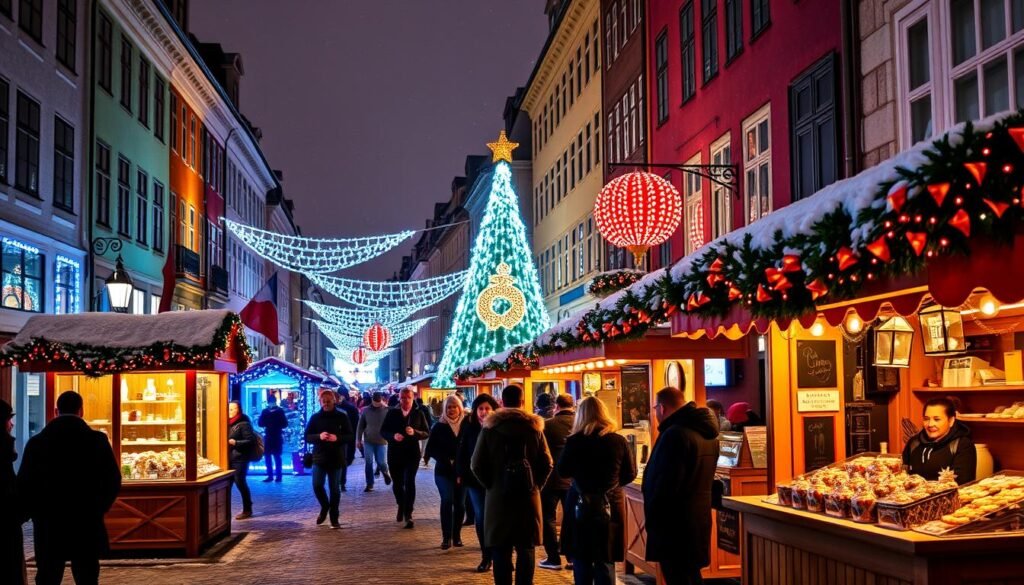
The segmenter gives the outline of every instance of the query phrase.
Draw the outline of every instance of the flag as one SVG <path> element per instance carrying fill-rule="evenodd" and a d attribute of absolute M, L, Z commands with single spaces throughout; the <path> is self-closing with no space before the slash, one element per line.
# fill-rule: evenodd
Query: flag
<path fill-rule="evenodd" d="M 267 282 L 247 304 L 241 311 L 239 315 L 244 325 L 254 331 L 263 335 L 274 345 L 279 344 L 278 333 L 277 292 L 278 282 L 276 271 Z"/>

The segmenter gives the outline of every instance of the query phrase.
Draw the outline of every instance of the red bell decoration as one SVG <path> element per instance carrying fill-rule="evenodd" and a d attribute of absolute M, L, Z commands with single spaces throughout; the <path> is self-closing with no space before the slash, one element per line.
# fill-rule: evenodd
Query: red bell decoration
<path fill-rule="evenodd" d="M 949 222 L 950 225 L 961 232 L 966 237 L 970 237 L 971 226 L 970 223 L 970 218 L 966 210 L 960 209 Z"/>
<path fill-rule="evenodd" d="M 1024 128 L 1009 128 L 1008 132 L 1010 136 L 1015 142 L 1020 150 L 1024 153 Z"/>
<path fill-rule="evenodd" d="M 600 233 L 610 244 L 627 249 L 633 254 L 637 264 L 641 264 L 643 256 L 649 248 L 665 242 L 676 230 L 682 218 L 682 201 L 679 193 L 673 185 L 658 175 L 636 171 L 611 180 L 599 193 L 595 203 L 594 218 Z"/>
<path fill-rule="evenodd" d="M 782 271 L 786 273 L 792 273 L 802 271 L 800 256 L 796 254 L 785 254 L 782 259 Z"/>
<path fill-rule="evenodd" d="M 987 169 L 987 164 L 983 162 L 968 162 L 963 165 L 972 175 L 979 186 L 981 185 L 985 177 Z"/>
<path fill-rule="evenodd" d="M 997 217 L 1001 219 L 1006 210 L 1010 207 L 1010 204 L 1003 202 L 999 202 L 995 201 L 985 198 L 983 198 L 984 203 L 991 208 Z"/>
<path fill-rule="evenodd" d="M 894 212 L 900 212 L 907 199 L 907 193 L 906 186 L 902 186 L 897 189 L 888 195 L 888 200 Z"/>
<path fill-rule="evenodd" d="M 916 255 L 919 256 L 923 253 L 927 242 L 927 234 L 924 232 L 906 232 L 905 235 Z"/>
<path fill-rule="evenodd" d="M 391 334 L 389 329 L 378 322 L 373 324 L 365 333 L 363 337 L 364 345 L 372 351 L 377 352 L 382 351 L 390 345 L 391 338 Z"/>
<path fill-rule="evenodd" d="M 836 254 L 836 258 L 838 262 L 838 267 L 840 271 L 844 271 L 853 266 L 858 262 L 853 252 L 850 248 L 844 246 L 839 249 Z"/>
<path fill-rule="evenodd" d="M 763 285 L 759 284 L 756 293 L 756 300 L 759 302 L 764 303 L 772 300 L 771 295 L 764 289 Z"/>
<path fill-rule="evenodd" d="M 886 237 L 884 235 L 866 246 L 867 250 L 884 262 L 888 262 L 891 260 L 891 256 L 888 244 L 886 241 Z"/>
<path fill-rule="evenodd" d="M 950 188 L 950 183 L 939 183 L 941 184 L 930 185 L 926 186 L 928 191 L 935 201 L 937 206 L 941 207 Z"/>
<path fill-rule="evenodd" d="M 816 300 L 828 293 L 828 286 L 819 278 L 806 285 L 806 289 L 811 293 L 812 300 Z"/>
<path fill-rule="evenodd" d="M 729 301 L 733 301 L 740 298 L 742 295 L 742 291 L 738 288 L 734 286 L 730 286 L 728 290 L 728 297 L 727 297 Z"/>
<path fill-rule="evenodd" d="M 352 358 L 353 363 L 358 365 L 364 363 L 366 359 L 366 352 L 364 348 L 358 347 L 353 351 Z"/>

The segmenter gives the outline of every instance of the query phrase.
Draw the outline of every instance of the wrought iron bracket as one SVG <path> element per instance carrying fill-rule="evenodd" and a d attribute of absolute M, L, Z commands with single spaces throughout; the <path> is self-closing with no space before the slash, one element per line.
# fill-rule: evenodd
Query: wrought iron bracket
<path fill-rule="evenodd" d="M 738 180 L 739 174 L 738 165 L 732 164 L 709 164 L 705 165 L 677 164 L 638 162 L 640 163 L 608 163 L 609 168 L 631 167 L 638 168 L 662 168 L 678 170 L 684 173 L 705 178 L 733 192 L 738 194 Z"/>
<path fill-rule="evenodd" d="M 103 256 L 108 250 L 116 253 L 120 252 L 123 246 L 123 241 L 117 237 L 95 237 L 91 243 L 92 253 L 98 256 Z"/>

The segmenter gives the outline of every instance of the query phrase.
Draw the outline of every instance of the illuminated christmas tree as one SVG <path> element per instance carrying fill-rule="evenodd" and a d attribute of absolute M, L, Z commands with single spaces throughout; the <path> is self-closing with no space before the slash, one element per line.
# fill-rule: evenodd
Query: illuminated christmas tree
<path fill-rule="evenodd" d="M 549 327 L 549 320 L 543 301 L 538 276 L 519 209 L 517 196 L 511 184 L 511 168 L 512 152 L 519 144 L 508 141 L 503 130 L 497 142 L 487 144 L 493 153 L 494 167 L 491 190 L 479 233 L 471 251 L 470 267 L 433 385 L 436 389 L 454 387 L 452 377 L 456 369 L 478 359 L 492 355 L 532 340 Z"/>

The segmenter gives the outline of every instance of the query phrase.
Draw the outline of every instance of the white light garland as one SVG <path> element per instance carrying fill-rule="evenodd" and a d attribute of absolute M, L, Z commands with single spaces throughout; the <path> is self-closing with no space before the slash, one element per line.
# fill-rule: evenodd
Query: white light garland
<path fill-rule="evenodd" d="M 416 232 L 408 230 L 394 234 L 366 237 L 324 239 L 285 235 L 256 228 L 224 218 L 225 227 L 262 257 L 286 269 L 313 274 L 331 273 L 361 263 L 385 253 L 412 236 Z"/>
<path fill-rule="evenodd" d="M 396 309 L 357 309 L 333 306 L 309 301 L 302 301 L 324 320 L 334 324 L 356 330 L 364 330 L 378 322 L 386 326 L 390 326 L 408 318 L 413 312 L 406 308 Z"/>
<path fill-rule="evenodd" d="M 356 347 L 362 345 L 362 334 L 352 335 L 349 330 L 327 322 L 313 319 L 313 321 L 335 346 Z M 389 347 L 395 346 L 409 338 L 422 328 L 425 324 L 435 317 L 426 317 L 398 324 L 391 326 L 391 342 Z"/>
<path fill-rule="evenodd" d="M 316 274 L 308 274 L 311 281 L 343 301 L 354 305 L 379 309 L 401 309 L 413 312 L 434 304 L 462 289 L 469 271 L 461 271 L 454 273 L 422 280 L 408 281 L 388 281 L 380 282 L 355 280 Z"/>

